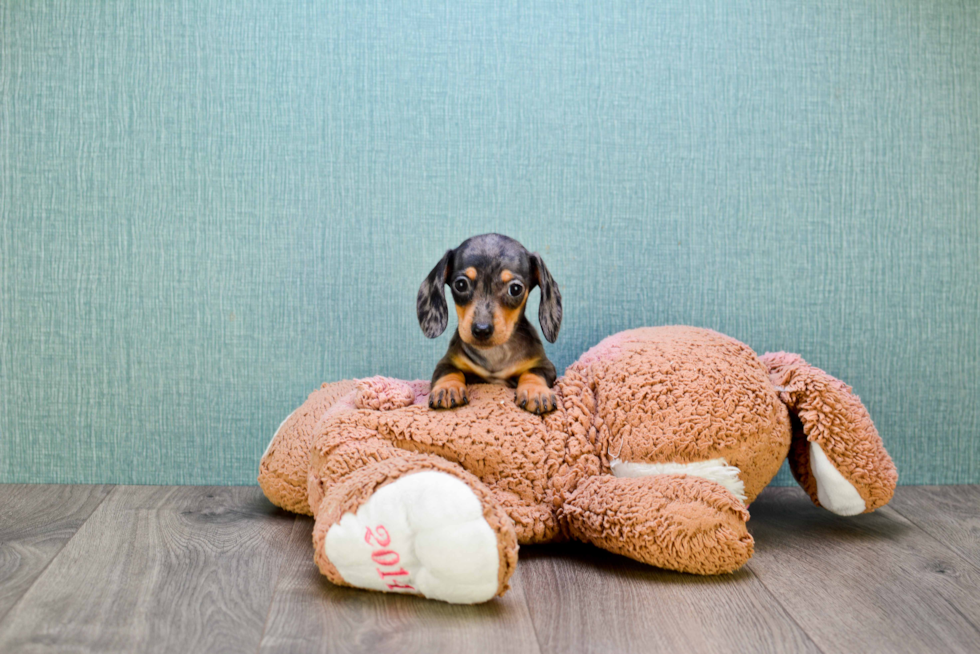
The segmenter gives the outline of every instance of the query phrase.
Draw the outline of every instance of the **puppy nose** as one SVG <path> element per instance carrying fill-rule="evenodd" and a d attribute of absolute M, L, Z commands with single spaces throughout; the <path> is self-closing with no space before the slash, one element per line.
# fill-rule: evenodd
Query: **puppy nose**
<path fill-rule="evenodd" d="M 489 323 L 474 323 L 471 327 L 471 331 L 473 336 L 478 339 L 487 339 L 493 334 L 493 326 Z"/>

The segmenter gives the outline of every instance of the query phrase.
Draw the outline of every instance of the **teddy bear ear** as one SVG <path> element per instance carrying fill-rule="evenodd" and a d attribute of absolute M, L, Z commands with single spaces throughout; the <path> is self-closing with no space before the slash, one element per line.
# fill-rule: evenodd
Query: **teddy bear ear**
<path fill-rule="evenodd" d="M 532 266 L 532 274 L 536 285 L 540 287 L 541 297 L 539 308 L 539 323 L 543 333 L 548 342 L 554 343 L 557 338 L 560 329 L 562 318 L 562 299 L 558 285 L 548 270 L 543 260 L 538 253 L 531 253 L 530 258 Z"/>
<path fill-rule="evenodd" d="M 447 280 L 447 276 L 452 266 L 454 250 L 450 249 L 446 251 L 444 255 L 427 276 L 420 286 L 417 297 L 417 314 L 420 326 L 423 332 L 427 338 L 436 338 L 444 332 L 448 323 L 448 308 L 445 296 L 444 286 Z"/>

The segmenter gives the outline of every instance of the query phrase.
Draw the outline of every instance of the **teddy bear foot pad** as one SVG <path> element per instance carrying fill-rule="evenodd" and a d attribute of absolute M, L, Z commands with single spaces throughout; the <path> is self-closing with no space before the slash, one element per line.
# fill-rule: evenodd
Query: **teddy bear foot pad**
<path fill-rule="evenodd" d="M 863 513 L 866 509 L 866 503 L 858 491 L 833 464 L 820 446 L 815 442 L 809 442 L 809 450 L 811 471 L 815 479 L 818 497 L 821 506 L 836 514 L 844 516 L 851 516 Z"/>
<path fill-rule="evenodd" d="M 345 513 L 337 524 L 331 526 L 324 541 L 324 554 L 348 584 L 365 589 L 413 594 L 454 603 L 473 603 L 486 601 L 497 595 L 499 559 L 497 535 L 484 518 L 482 504 L 467 484 L 453 476 L 440 471 L 423 471 L 405 476 L 380 488 L 353 513 Z"/>

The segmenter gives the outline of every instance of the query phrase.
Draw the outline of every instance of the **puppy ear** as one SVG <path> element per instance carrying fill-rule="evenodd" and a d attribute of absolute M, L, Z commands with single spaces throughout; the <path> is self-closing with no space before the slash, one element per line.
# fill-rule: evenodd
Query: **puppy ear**
<path fill-rule="evenodd" d="M 558 335 L 562 319 L 562 301 L 559 287 L 551 275 L 540 256 L 536 253 L 531 253 L 530 258 L 532 266 L 532 275 L 541 290 L 541 295 L 539 309 L 539 323 L 546 339 L 551 343 L 555 342 Z"/>
<path fill-rule="evenodd" d="M 447 251 L 421 284 L 417 297 L 417 314 L 420 326 L 426 337 L 431 338 L 437 337 L 445 331 L 448 321 L 448 308 L 445 296 L 444 287 L 448 273 L 452 266 L 454 250 Z"/>

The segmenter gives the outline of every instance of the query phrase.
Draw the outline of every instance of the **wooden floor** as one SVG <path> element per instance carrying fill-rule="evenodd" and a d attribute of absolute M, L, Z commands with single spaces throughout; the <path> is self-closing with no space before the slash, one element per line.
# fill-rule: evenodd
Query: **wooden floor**
<path fill-rule="evenodd" d="M 524 549 L 508 595 L 481 606 L 464 606 L 334 587 L 319 575 L 312 562 L 311 521 L 273 508 L 255 487 L 0 486 L 0 652 L 389 652 L 980 652 L 980 486 L 901 487 L 890 506 L 870 515 L 842 519 L 814 507 L 798 488 L 770 488 L 750 507 L 757 554 L 744 569 L 731 576 L 706 578 L 661 571 L 577 543 Z"/>

